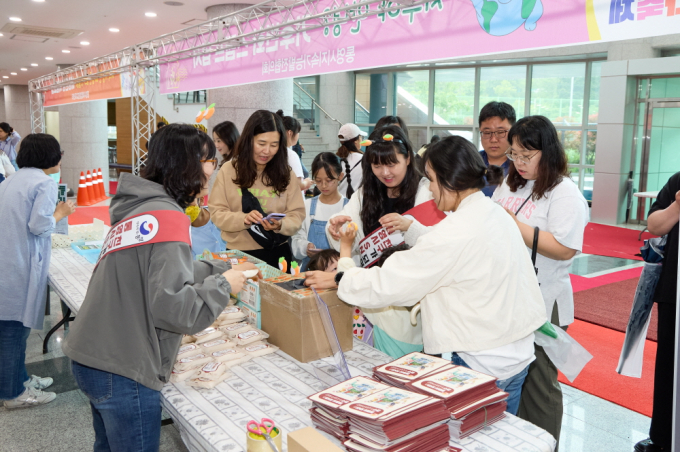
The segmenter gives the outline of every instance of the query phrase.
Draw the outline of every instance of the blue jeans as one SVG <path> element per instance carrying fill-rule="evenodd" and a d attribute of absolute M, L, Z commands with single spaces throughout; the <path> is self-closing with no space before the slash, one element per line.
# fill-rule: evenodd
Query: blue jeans
<path fill-rule="evenodd" d="M 85 366 L 73 361 L 72 372 L 79 387 L 90 400 L 95 436 L 94 452 L 157 452 L 159 448 L 161 415 L 160 392 L 146 387 L 125 377 Z"/>
<path fill-rule="evenodd" d="M 31 329 L 24 326 L 20 321 L 0 321 L 0 362 L 3 363 L 0 367 L 0 400 L 10 400 L 16 398 L 25 391 L 24 383 L 29 380 L 25 365 L 25 358 L 27 339 L 30 333 Z"/>
<path fill-rule="evenodd" d="M 497 380 L 496 385 L 497 383 L 498 388 L 508 393 L 507 407 L 506 411 L 516 416 L 518 410 L 523 384 L 528 372 L 529 366 L 527 366 L 517 374 L 504 380 Z M 454 352 L 452 355 L 452 364 L 470 368 L 470 367 L 458 354 Z"/>

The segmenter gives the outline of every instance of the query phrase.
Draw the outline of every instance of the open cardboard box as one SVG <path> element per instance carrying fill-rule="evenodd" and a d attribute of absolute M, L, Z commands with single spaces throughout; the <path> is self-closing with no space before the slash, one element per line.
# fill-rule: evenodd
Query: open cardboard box
<path fill-rule="evenodd" d="M 273 283 L 301 278 L 297 276 L 285 275 L 260 281 L 261 307 L 261 325 L 263 330 L 269 334 L 269 341 L 300 362 L 308 362 L 331 356 L 332 354 L 324 328 L 318 311 L 316 299 L 311 289 L 289 291 Z M 328 306 L 333 324 L 341 347 L 343 351 L 350 351 L 353 345 L 352 324 L 353 307 L 338 299 L 336 290 L 321 290 L 318 294 Z"/>

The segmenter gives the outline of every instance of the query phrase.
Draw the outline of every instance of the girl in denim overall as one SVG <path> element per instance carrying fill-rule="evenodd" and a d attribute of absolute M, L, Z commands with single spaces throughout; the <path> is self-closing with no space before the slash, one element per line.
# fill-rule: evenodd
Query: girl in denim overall
<path fill-rule="evenodd" d="M 348 201 L 338 190 L 339 181 L 343 178 L 343 174 L 340 159 L 334 154 L 327 151 L 316 156 L 312 164 L 312 177 L 321 194 L 313 198 L 305 200 L 307 216 L 301 228 L 292 240 L 293 253 L 296 259 L 302 260 L 301 271 L 305 271 L 311 256 L 321 250 L 330 248 L 326 235 L 325 228 L 328 219 L 333 215 L 341 211 Z"/>

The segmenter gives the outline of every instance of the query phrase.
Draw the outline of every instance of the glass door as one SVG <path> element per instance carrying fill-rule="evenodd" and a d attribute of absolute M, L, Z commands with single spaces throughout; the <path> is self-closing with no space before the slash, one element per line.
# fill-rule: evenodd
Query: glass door
<path fill-rule="evenodd" d="M 644 220 L 657 192 L 663 187 L 671 176 L 680 170 L 680 106 L 680 100 L 647 101 L 645 105 L 640 105 L 638 124 L 639 131 L 634 167 L 634 185 L 639 193 L 647 193 L 647 197 L 637 197 L 633 204 L 637 220 Z"/>

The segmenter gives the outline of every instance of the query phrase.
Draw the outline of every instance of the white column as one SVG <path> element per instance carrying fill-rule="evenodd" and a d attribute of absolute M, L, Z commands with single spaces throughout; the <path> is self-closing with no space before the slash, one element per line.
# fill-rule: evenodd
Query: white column
<path fill-rule="evenodd" d="M 599 223 L 616 225 L 624 222 L 627 202 L 626 183 L 630 169 L 635 122 L 635 106 L 637 83 L 636 78 L 628 75 L 629 60 L 659 57 L 659 50 L 652 46 L 651 40 L 643 39 L 610 43 L 608 50 L 608 61 L 602 65 L 600 85 L 599 112 L 597 131 L 596 156 L 591 221 Z"/>
<path fill-rule="evenodd" d="M 107 100 L 102 100 L 63 105 L 59 107 L 59 125 L 60 143 L 64 153 L 61 168 L 62 179 L 69 187 L 77 191 L 80 172 L 100 168 L 102 169 L 105 191 L 108 191 L 108 141 Z"/>
<path fill-rule="evenodd" d="M 293 84 L 292 79 L 283 79 L 269 82 L 265 82 L 208 90 L 207 104 L 216 103 L 214 116 L 208 121 L 208 128 L 210 136 L 213 127 L 223 121 L 233 121 L 240 132 L 247 120 L 255 110 L 264 110 L 275 111 L 282 109 L 286 115 L 292 115 L 293 97 Z M 216 5 L 206 8 L 209 20 L 239 10 L 252 5 L 246 4 L 228 4 L 224 5 Z"/>
<path fill-rule="evenodd" d="M 319 78 L 319 98 L 317 101 L 330 116 L 336 119 L 343 124 L 350 123 L 354 123 L 354 105 L 355 101 L 354 82 L 355 78 L 353 72 L 340 72 L 331 74 L 321 75 Z M 320 135 L 329 145 L 330 149 L 335 150 L 341 145 L 337 137 L 337 133 L 341 125 L 327 117 L 322 111 L 320 114 Z"/>
<path fill-rule="evenodd" d="M 27 85 L 4 85 L 5 120 L 22 138 L 31 132 L 30 115 L 30 107 L 28 89 Z"/>

